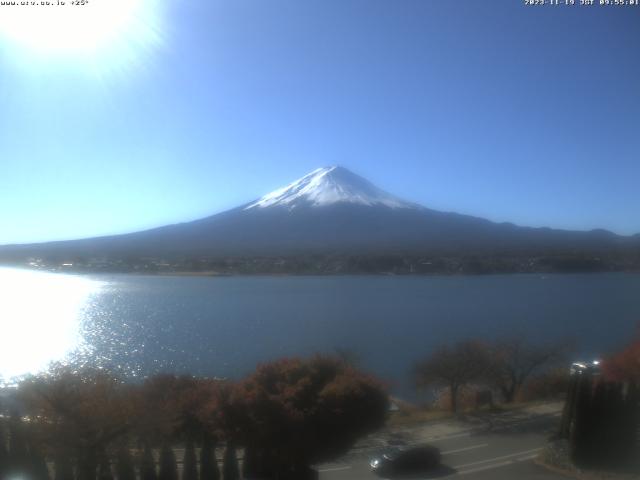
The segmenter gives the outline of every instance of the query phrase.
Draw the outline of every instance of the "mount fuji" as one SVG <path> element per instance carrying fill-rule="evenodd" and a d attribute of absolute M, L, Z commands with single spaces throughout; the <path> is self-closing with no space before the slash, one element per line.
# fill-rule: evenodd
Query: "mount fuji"
<path fill-rule="evenodd" d="M 477 217 L 437 211 L 404 200 L 383 190 L 345 168 L 333 166 L 317 169 L 290 184 L 242 206 L 199 220 L 128 234 L 79 240 L 0 247 L 0 259 L 23 259 L 29 256 L 48 256 L 58 258 L 73 256 L 146 257 L 182 257 L 263 256 L 309 254 L 383 254 L 392 253 L 415 254 L 488 254 L 493 255 L 531 253 L 604 252 L 629 247 L 636 249 L 640 246 L 640 237 L 623 237 L 604 230 L 575 231 L 522 227 L 507 223 L 496 223 Z"/>
<path fill-rule="evenodd" d="M 391 208 L 420 208 L 419 206 L 404 201 L 380 189 L 365 179 L 342 167 L 332 166 L 315 170 L 285 187 L 272 192 L 245 207 L 244 210 L 282 206 L 292 209 L 302 206 L 322 207 L 340 203 L 369 206 L 383 206 Z"/>

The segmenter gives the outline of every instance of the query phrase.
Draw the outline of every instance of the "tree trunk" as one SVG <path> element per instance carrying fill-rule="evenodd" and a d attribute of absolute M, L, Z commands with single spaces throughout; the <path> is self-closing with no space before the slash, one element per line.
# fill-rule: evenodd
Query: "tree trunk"
<path fill-rule="evenodd" d="M 174 452 L 172 448 L 166 443 L 161 449 L 159 463 L 160 463 L 159 467 L 158 480 L 178 480 L 178 475 L 177 464 Z"/>
<path fill-rule="evenodd" d="M 224 453 L 223 470 L 223 480 L 238 480 L 240 477 L 239 469 L 235 446 L 233 442 L 228 442 Z"/>
<path fill-rule="evenodd" d="M 457 399 L 458 391 L 458 386 L 454 384 L 450 385 L 450 395 L 451 409 L 453 413 L 457 413 L 458 409 L 458 403 Z"/>
<path fill-rule="evenodd" d="M 514 402 L 517 390 L 517 388 L 514 383 L 508 387 L 503 389 L 503 395 L 505 403 L 509 404 Z"/>
<path fill-rule="evenodd" d="M 140 469 L 140 480 L 157 480 L 156 466 L 152 451 L 149 445 L 145 445 L 142 456 L 141 460 Z"/>
<path fill-rule="evenodd" d="M 125 447 L 121 447 L 118 453 L 117 458 L 116 471 L 118 480 L 136 480 L 136 474 L 134 464 L 129 449 Z"/>
<path fill-rule="evenodd" d="M 251 478 L 259 476 L 260 469 L 258 465 L 257 453 L 255 448 L 251 446 L 245 446 L 244 451 L 242 466 L 242 472 L 244 478 Z"/>
<path fill-rule="evenodd" d="M 197 460 L 194 443 L 189 440 L 186 445 L 184 453 L 183 462 L 183 467 L 182 480 L 198 480 Z"/>
<path fill-rule="evenodd" d="M 220 474 L 215 452 L 215 442 L 209 438 L 205 438 L 200 453 L 200 480 L 220 480 Z"/>
<path fill-rule="evenodd" d="M 5 478 L 8 474 L 9 458 L 9 454 L 6 448 L 5 443 L 4 432 L 0 429 L 0 478 Z"/>
<path fill-rule="evenodd" d="M 44 457 L 39 450 L 35 449 L 32 445 L 30 455 L 30 467 L 32 475 L 31 476 L 32 480 L 49 480 L 49 473 L 46 461 Z"/>
<path fill-rule="evenodd" d="M 54 480 L 73 480 L 74 478 L 72 463 L 69 455 L 65 452 L 58 452 L 55 457 L 54 462 Z"/>
<path fill-rule="evenodd" d="M 113 480 L 113 475 L 111 470 L 111 466 L 109 458 L 104 454 L 102 454 L 101 457 L 98 468 L 98 480 Z"/>
<path fill-rule="evenodd" d="M 566 396 L 558 435 L 559 438 L 568 439 L 570 438 L 571 429 L 571 425 L 575 417 L 577 396 L 578 378 L 577 376 L 571 377 Z"/>
<path fill-rule="evenodd" d="M 78 457 L 78 469 L 77 476 L 78 480 L 96 480 L 97 469 L 97 465 L 96 452 L 91 448 L 88 448 L 81 450 L 81 451 Z"/>

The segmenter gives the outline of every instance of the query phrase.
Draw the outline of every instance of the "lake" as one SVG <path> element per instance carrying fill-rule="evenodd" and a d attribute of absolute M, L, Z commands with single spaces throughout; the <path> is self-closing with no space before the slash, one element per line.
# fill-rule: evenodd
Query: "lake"
<path fill-rule="evenodd" d="M 94 364 L 115 366 L 139 377 L 157 371 L 191 372 L 198 375 L 238 377 L 250 372 L 257 363 L 279 357 L 334 352 L 337 348 L 354 353 L 361 367 L 388 381 L 397 394 L 413 397 L 410 376 L 412 364 L 441 344 L 469 338 L 493 339 L 506 336 L 525 335 L 536 343 L 566 338 L 574 340 L 579 357 L 594 357 L 626 343 L 640 318 L 640 274 L 445 276 L 207 277 L 111 275 L 74 276 L 7 269 L 0 269 L 0 315 L 3 351 L 0 355 L 0 374 L 5 378 L 41 369 L 50 361 L 69 357 Z"/>

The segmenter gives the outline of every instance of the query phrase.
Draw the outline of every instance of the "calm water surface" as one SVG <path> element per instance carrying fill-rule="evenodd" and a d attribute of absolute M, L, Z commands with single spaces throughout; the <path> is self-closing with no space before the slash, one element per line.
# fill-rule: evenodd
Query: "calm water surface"
<path fill-rule="evenodd" d="M 525 335 L 535 341 L 547 341 L 564 337 L 574 339 L 581 355 L 596 355 L 624 344 L 640 319 L 640 274 L 591 274 L 583 275 L 534 275 L 419 277 L 346 276 L 342 277 L 226 277 L 220 278 L 113 275 L 74 276 L 48 275 L 42 282 L 57 289 L 55 302 L 41 284 L 30 291 L 28 282 L 12 289 L 26 289 L 34 304 L 41 305 L 21 316 L 38 315 L 31 326 L 47 325 L 47 335 L 37 343 L 41 356 L 61 357 L 60 347 L 41 352 L 48 341 L 63 342 L 68 351 L 73 341 L 80 357 L 93 363 L 119 366 L 132 374 L 143 375 L 158 371 L 188 371 L 194 374 L 237 377 L 251 371 L 257 363 L 278 357 L 310 354 L 345 349 L 356 353 L 361 366 L 388 380 L 396 391 L 410 396 L 409 372 L 413 363 L 440 344 L 472 337 L 491 339 L 507 335 Z M 16 373 L 21 369 L 19 347 L 27 353 L 34 348 L 26 337 L 13 348 L 15 359 L 0 355 L 0 374 Z M 15 303 L 10 309 L 0 305 L 0 318 L 5 332 L 19 308 Z M 4 296 L 10 289 L 6 280 L 0 283 Z M 24 367 L 33 370 L 38 362 L 26 362 Z M 70 306 L 58 299 L 68 295 Z M 51 335 L 59 327 L 65 335 Z M 4 271 L 5 278 L 16 271 Z"/>

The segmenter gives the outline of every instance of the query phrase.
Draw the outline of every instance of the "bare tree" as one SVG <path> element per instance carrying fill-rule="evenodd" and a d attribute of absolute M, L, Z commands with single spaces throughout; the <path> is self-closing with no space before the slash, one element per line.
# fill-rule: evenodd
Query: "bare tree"
<path fill-rule="evenodd" d="M 447 346 L 441 347 L 428 357 L 417 364 L 415 370 L 417 387 L 440 386 L 447 387 L 450 392 L 451 410 L 456 413 L 458 409 L 458 395 L 460 388 L 469 383 L 483 378 L 491 364 L 490 350 L 484 343 L 477 341 L 466 341 L 455 344 L 451 347 Z"/>
<path fill-rule="evenodd" d="M 350 348 L 344 347 L 336 347 L 334 350 L 336 357 L 340 360 L 346 365 L 356 368 L 362 363 L 362 359 L 360 354 L 355 350 Z"/>
<path fill-rule="evenodd" d="M 491 367 L 488 371 L 487 379 L 500 391 L 505 402 L 510 403 L 514 401 L 517 394 L 528 379 L 539 370 L 563 359 L 568 349 L 568 343 L 564 342 L 547 345 L 535 345 L 527 342 L 525 338 L 519 337 L 515 338 L 502 340 L 493 346 Z"/>

